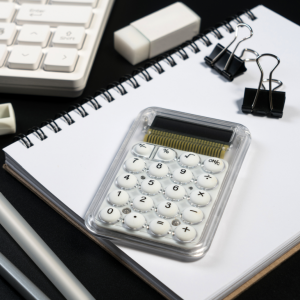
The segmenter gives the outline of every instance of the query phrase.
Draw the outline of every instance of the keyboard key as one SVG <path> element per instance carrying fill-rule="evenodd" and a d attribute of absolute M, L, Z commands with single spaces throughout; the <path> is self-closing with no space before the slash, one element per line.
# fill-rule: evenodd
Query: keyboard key
<path fill-rule="evenodd" d="M 202 211 L 198 208 L 190 207 L 191 208 L 187 208 L 183 211 L 182 216 L 183 221 L 190 224 L 197 224 L 201 222 L 204 218 L 204 215 Z"/>
<path fill-rule="evenodd" d="M 85 5 L 95 7 L 97 3 L 97 0 L 52 0 L 51 3 L 51 4 L 55 4 L 62 5 L 60 4 L 67 5 Z M 102 0 L 98 0 L 100 1 Z"/>
<path fill-rule="evenodd" d="M 192 181 L 193 177 L 193 173 L 188 169 L 183 168 L 181 169 L 177 169 L 173 172 L 172 176 L 172 180 L 177 183 L 184 184 L 186 184 Z"/>
<path fill-rule="evenodd" d="M 133 207 L 134 209 L 142 212 L 146 212 L 151 210 L 154 204 L 152 198 L 151 198 L 148 196 L 142 196 L 142 195 L 134 198 L 133 203 Z"/>
<path fill-rule="evenodd" d="M 189 152 L 188 152 L 181 154 L 179 161 L 180 165 L 184 166 L 185 167 L 192 168 L 197 166 L 200 162 L 200 158 L 197 154 Z"/>
<path fill-rule="evenodd" d="M 8 64 L 9 68 L 16 69 L 34 70 L 38 68 L 40 62 L 42 57 L 42 51 L 41 47 L 37 46 L 26 46 L 16 45 L 13 49 L 8 60 Z"/>
<path fill-rule="evenodd" d="M 223 161 L 221 159 L 214 157 L 213 158 L 209 158 L 205 160 L 202 167 L 205 172 L 212 173 L 219 173 L 223 170 L 225 166 Z"/>
<path fill-rule="evenodd" d="M 78 57 L 78 53 L 76 49 L 53 48 L 50 48 L 44 62 L 44 69 L 47 71 L 67 72 L 71 72 L 74 71 L 75 67 Z"/>
<path fill-rule="evenodd" d="M 113 224 L 117 222 L 120 218 L 121 214 L 119 210 L 117 208 L 113 207 L 109 207 L 102 210 L 101 209 L 100 215 L 100 219 L 106 223 L 111 224 Z"/>
<path fill-rule="evenodd" d="M 144 161 L 140 158 L 133 157 L 133 158 L 128 159 L 125 163 L 125 167 L 127 171 L 134 173 L 138 173 L 143 171 L 146 167 L 146 165 Z"/>
<path fill-rule="evenodd" d="M 16 25 L 13 23 L 0 23 L 0 44 L 2 44 L 11 45 L 13 41 L 17 30 L 16 29 Z"/>
<path fill-rule="evenodd" d="M 180 226 L 178 227 L 177 227 L 174 233 L 177 240 L 184 242 L 189 242 L 195 239 L 196 235 L 196 231 L 193 227 L 189 226 Z"/>
<path fill-rule="evenodd" d="M 211 197 L 209 193 L 205 191 L 201 190 L 196 190 L 192 192 L 190 196 L 190 200 L 189 201 L 191 205 L 195 206 L 199 206 L 199 207 L 208 205 L 210 203 L 211 199 Z"/>
<path fill-rule="evenodd" d="M 46 25 L 30 25 L 26 24 L 24 25 L 23 25 L 18 37 L 17 40 L 19 44 L 29 44 L 44 47 L 46 47 L 47 44 L 50 36 L 50 26 Z"/>
<path fill-rule="evenodd" d="M 92 16 L 92 8 L 90 7 L 69 6 L 43 5 L 37 5 L 25 4 L 21 6 L 21 7 L 16 17 L 16 21 L 18 25 L 29 24 L 43 24 L 53 26 L 65 25 L 78 26 L 82 26 L 88 29 Z"/>
<path fill-rule="evenodd" d="M 151 222 L 149 226 L 150 231 L 154 234 L 158 236 L 162 236 L 166 235 L 169 231 L 170 230 L 170 226 L 169 222 L 163 219 L 161 219 L 157 218 L 152 221 Z"/>
<path fill-rule="evenodd" d="M 13 0 L 0 0 L 0 2 L 13 2 Z"/>
<path fill-rule="evenodd" d="M 147 179 L 149 180 L 144 180 L 141 185 L 141 192 L 145 194 L 152 195 L 158 194 L 161 190 L 161 185 L 159 181 L 154 179 Z"/>
<path fill-rule="evenodd" d="M 10 22 L 14 14 L 15 10 L 15 4 L 13 3 L 4 3 L 0 2 L 0 22 Z"/>
<path fill-rule="evenodd" d="M 166 177 L 169 172 L 169 170 L 166 164 L 159 162 L 154 162 L 156 163 L 152 163 L 149 168 L 149 175 L 150 177 L 161 178 Z"/>
<path fill-rule="evenodd" d="M 121 188 L 126 189 L 130 189 L 135 188 L 138 182 L 136 177 L 135 176 L 131 174 L 126 173 L 121 175 L 117 178 L 117 185 Z"/>
<path fill-rule="evenodd" d="M 178 207 L 175 203 L 166 201 L 164 201 L 160 203 L 157 208 L 157 214 L 162 217 L 167 218 L 172 218 L 178 215 L 179 211 Z"/>
<path fill-rule="evenodd" d="M 120 190 L 116 190 L 112 192 L 111 192 L 108 197 L 108 201 L 112 204 L 118 206 L 122 206 L 126 204 L 129 200 L 129 196 L 127 192 L 125 191 Z"/>
<path fill-rule="evenodd" d="M 198 175 L 197 182 L 197 186 L 204 189 L 212 189 L 216 187 L 218 183 L 218 182 L 217 178 L 213 175 L 209 174 L 203 174 L 199 176 Z"/>
<path fill-rule="evenodd" d="M 47 0 L 18 0 L 17 2 L 20 4 L 28 3 L 33 4 L 46 4 Z"/>
<path fill-rule="evenodd" d="M 7 49 L 6 45 L 0 45 L 0 66 L 1 68 L 3 64 L 7 55 Z"/>
<path fill-rule="evenodd" d="M 124 223 L 128 228 L 133 230 L 137 230 L 141 229 L 146 222 L 144 216 L 138 213 L 131 213 L 127 215 L 126 216 L 124 219 Z"/>
<path fill-rule="evenodd" d="M 178 201 L 182 200 L 186 196 L 186 192 L 185 188 L 179 185 L 173 184 L 172 184 L 168 186 L 165 191 L 165 197 L 168 199 L 175 200 L 173 201 Z"/>
<path fill-rule="evenodd" d="M 52 41 L 53 45 L 53 46 L 62 47 L 70 47 L 78 49 L 81 49 L 84 41 L 85 35 L 85 29 L 82 27 L 76 27 L 58 26 L 53 39 Z"/>

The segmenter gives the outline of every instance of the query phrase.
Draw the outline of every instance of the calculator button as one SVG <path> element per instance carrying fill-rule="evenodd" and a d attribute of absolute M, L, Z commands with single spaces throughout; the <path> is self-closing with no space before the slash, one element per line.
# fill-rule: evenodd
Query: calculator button
<path fill-rule="evenodd" d="M 154 147 L 149 147 L 151 146 L 145 143 L 141 143 L 137 144 L 134 148 L 134 152 L 138 154 L 138 155 L 145 156 L 149 156 L 153 148 Z"/>
<path fill-rule="evenodd" d="M 196 231 L 193 227 L 189 226 L 179 226 L 181 227 L 177 227 L 174 233 L 177 240 L 184 242 L 189 242 L 195 239 L 196 235 Z"/>
<path fill-rule="evenodd" d="M 196 154 L 191 152 L 186 152 L 181 155 L 179 160 L 179 164 L 185 167 L 191 168 L 195 167 L 200 163 L 200 159 L 199 155 Z"/>
<path fill-rule="evenodd" d="M 133 203 L 133 207 L 134 209 L 142 212 L 146 212 L 151 210 L 154 204 L 152 199 L 148 196 L 138 196 L 134 198 Z"/>
<path fill-rule="evenodd" d="M 169 231 L 170 230 L 170 226 L 169 222 L 163 219 L 161 219 L 157 218 L 152 221 L 151 222 L 149 226 L 150 231 L 154 234 L 158 236 L 162 236 L 166 235 Z"/>
<path fill-rule="evenodd" d="M 139 158 L 134 157 L 129 159 L 125 162 L 125 169 L 130 172 L 134 173 L 138 173 L 143 171 L 144 170 L 146 166 L 144 161 L 143 160 Z"/>
<path fill-rule="evenodd" d="M 170 185 L 165 189 L 165 196 L 168 200 L 169 199 L 177 201 L 182 200 L 186 195 L 186 190 L 182 186 L 174 184 Z"/>
<path fill-rule="evenodd" d="M 169 170 L 166 164 L 159 162 L 154 162 L 156 163 L 152 163 L 149 168 L 149 176 L 151 177 L 162 178 L 166 176 L 169 172 Z"/>
<path fill-rule="evenodd" d="M 157 206 L 157 212 L 159 216 L 167 218 L 171 218 L 175 217 L 178 213 L 179 212 L 178 207 L 174 202 L 164 201 Z"/>
<path fill-rule="evenodd" d="M 173 172 L 172 176 L 172 180 L 177 183 L 184 184 L 191 182 L 193 178 L 193 176 L 192 172 L 188 169 L 177 169 Z"/>
<path fill-rule="evenodd" d="M 102 210 L 101 209 L 100 215 L 100 219 L 105 222 L 111 224 L 112 224 L 116 223 L 119 219 L 121 215 L 119 210 L 117 208 L 113 207 L 108 207 Z"/>
<path fill-rule="evenodd" d="M 164 148 L 160 147 L 157 153 L 157 155 L 160 159 L 168 161 L 174 160 L 176 156 L 176 154 L 174 150 L 168 148 Z"/>
<path fill-rule="evenodd" d="M 122 206 L 126 204 L 129 200 L 129 196 L 127 192 L 126 191 L 116 190 L 112 192 L 109 195 L 108 199 L 111 204 L 118 206 Z"/>
<path fill-rule="evenodd" d="M 190 195 L 190 199 L 189 201 L 191 205 L 196 206 L 205 206 L 210 203 L 211 199 L 211 197 L 209 193 L 205 191 L 201 190 L 194 190 Z"/>
<path fill-rule="evenodd" d="M 204 189 L 212 189 L 217 186 L 218 182 L 217 178 L 214 175 L 210 174 L 201 174 L 197 179 L 197 186 Z"/>
<path fill-rule="evenodd" d="M 183 211 L 182 216 L 183 221 L 190 224 L 197 224 L 201 222 L 204 218 L 204 214 L 203 213 L 199 208 L 191 207 L 189 208 L 187 208 Z"/>
<path fill-rule="evenodd" d="M 127 215 L 126 216 L 124 219 L 124 224 L 130 229 L 134 230 L 138 230 L 142 228 L 146 222 L 144 216 L 138 213 L 131 213 Z"/>
<path fill-rule="evenodd" d="M 202 166 L 202 167 L 205 172 L 212 173 L 219 173 L 223 170 L 225 166 L 224 162 L 220 159 L 215 157 L 211 158 L 209 158 L 205 160 Z"/>
<path fill-rule="evenodd" d="M 131 189 L 135 187 L 136 187 L 137 183 L 138 183 L 137 179 L 134 175 L 126 173 L 125 173 L 121 175 L 117 178 L 117 186 L 123 189 Z"/>
<path fill-rule="evenodd" d="M 141 192 L 146 194 L 153 195 L 154 195 L 160 192 L 161 188 L 162 188 L 160 182 L 154 179 L 146 179 L 148 180 L 144 180 L 141 185 Z"/>

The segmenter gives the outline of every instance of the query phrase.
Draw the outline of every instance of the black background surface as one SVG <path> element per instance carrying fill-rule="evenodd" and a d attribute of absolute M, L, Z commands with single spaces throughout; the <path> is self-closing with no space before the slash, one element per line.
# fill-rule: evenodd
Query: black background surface
<path fill-rule="evenodd" d="M 0 173 L 0 190 L 50 247 L 91 293 L 97 299 L 159 299 L 163 297 L 66 221 L 47 205 L 15 179 L 1 168 Z M 44 121 L 55 116 L 60 111 L 69 109 L 71 105 L 79 102 L 86 96 L 92 95 L 97 88 L 105 87 L 113 81 L 118 80 L 121 76 L 132 72 L 135 68 L 145 63 L 133 67 L 113 49 L 113 32 L 146 15 L 173 3 L 171 0 L 153 0 L 149 1 L 133 0 L 116 0 L 99 48 L 89 79 L 87 86 L 82 96 L 76 99 L 46 97 L 11 94 L 0 94 L 0 103 L 12 102 L 15 111 L 17 123 L 17 133 L 26 133 L 28 129 L 34 126 L 38 126 Z M 187 0 L 183 2 L 202 17 L 201 31 L 242 10 L 262 4 L 300 25 L 299 6 L 298 1 L 272 1 L 268 0 L 258 1 L 254 0 L 244 1 L 198 1 Z M 255 299 L 300 299 L 300 253 L 297 253 L 237 298 L 240 300 Z M 10 260 L 48 296 L 52 299 L 64 299 L 58 291 L 31 260 L 0 225 L 0 251 Z M 23 299 L 7 282 L 0 278 L 0 299 Z M 13 135 L 0 136 L 0 145 L 1 149 L 13 142 Z M 4 153 L 0 151 L 0 166 L 4 164 Z"/>

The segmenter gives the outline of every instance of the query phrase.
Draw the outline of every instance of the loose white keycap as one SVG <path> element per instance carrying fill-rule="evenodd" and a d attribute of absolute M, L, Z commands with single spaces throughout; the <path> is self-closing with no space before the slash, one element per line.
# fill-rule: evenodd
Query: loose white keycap
<path fill-rule="evenodd" d="M 191 224 L 195 224 L 199 223 L 203 220 L 204 216 L 203 212 L 198 208 L 193 207 L 189 207 L 184 210 L 182 214 L 182 219 L 186 222 Z"/>
<path fill-rule="evenodd" d="M 154 195 L 160 192 L 161 188 L 162 188 L 160 182 L 154 179 L 147 179 L 143 181 L 141 185 L 141 189 L 142 193 L 148 194 L 150 195 Z"/>
<path fill-rule="evenodd" d="M 160 147 L 157 153 L 158 157 L 163 160 L 169 161 L 174 160 L 174 159 L 176 155 L 175 151 L 172 150 L 172 149 Z"/>
<path fill-rule="evenodd" d="M 137 179 L 134 175 L 126 173 L 125 173 L 121 175 L 117 178 L 117 185 L 121 188 L 126 189 L 130 189 L 134 188 L 137 184 L 138 183 Z"/>
<path fill-rule="evenodd" d="M 42 57 L 42 51 L 41 47 L 37 46 L 26 46 L 16 45 L 12 50 L 8 60 L 8 64 L 9 68 L 18 69 L 34 70 L 38 68 L 40 61 Z"/>
<path fill-rule="evenodd" d="M 205 189 L 211 189 L 217 186 L 218 182 L 217 178 L 214 175 L 210 174 L 201 174 L 197 179 L 197 186 L 202 188 Z"/>
<path fill-rule="evenodd" d="M 47 71 L 67 72 L 71 72 L 74 71 L 75 67 L 78 57 L 78 53 L 76 49 L 58 48 L 50 48 L 44 62 L 44 69 Z"/>
<path fill-rule="evenodd" d="M 61 5 L 61 4 L 66 5 L 85 5 L 95 7 L 97 2 L 97 0 L 52 0 L 51 2 L 52 4 L 56 4 Z"/>
<path fill-rule="evenodd" d="M 53 26 L 65 25 L 76 26 L 82 26 L 88 29 L 92 16 L 92 8 L 83 6 L 68 6 L 46 5 L 37 5 L 25 4 L 21 6 L 21 7 L 16 17 L 16 21 L 18 25 L 29 24 L 43 24 Z"/>
<path fill-rule="evenodd" d="M 190 152 L 186 152 L 181 155 L 179 161 L 180 165 L 191 168 L 195 167 L 199 164 L 200 160 L 200 156 L 195 153 Z"/>
<path fill-rule="evenodd" d="M 169 170 L 166 164 L 159 162 L 154 162 L 156 163 L 152 163 L 149 168 L 149 175 L 150 177 L 161 178 L 166 177 L 169 172 Z"/>
<path fill-rule="evenodd" d="M 189 201 L 192 205 L 197 206 L 205 206 L 210 203 L 211 199 L 211 197 L 209 193 L 205 191 L 201 190 L 194 190 L 190 195 L 190 199 Z"/>
<path fill-rule="evenodd" d="M 183 168 L 181 169 L 177 169 L 173 172 L 172 176 L 172 180 L 175 182 L 183 184 L 189 183 L 193 179 L 193 175 L 191 171 L 188 169 Z"/>
<path fill-rule="evenodd" d="M 146 222 L 144 216 L 138 213 L 131 213 L 127 215 L 126 216 L 124 220 L 124 224 L 129 228 L 133 230 L 137 230 L 141 229 Z"/>
<path fill-rule="evenodd" d="M 7 49 L 6 45 L 0 45 L 0 67 L 2 66 L 4 62 L 7 55 Z"/>
<path fill-rule="evenodd" d="M 0 44 L 2 44 L 11 45 L 14 39 L 16 32 L 16 25 L 13 23 L 0 23 Z"/>
<path fill-rule="evenodd" d="M 196 231 L 193 227 L 184 225 L 182 226 L 177 227 L 174 233 L 175 233 L 175 237 L 180 241 L 185 242 L 189 242 L 193 240 L 196 236 Z"/>
<path fill-rule="evenodd" d="M 107 207 L 103 209 L 102 209 L 100 213 L 100 219 L 105 222 L 111 224 L 112 224 L 116 223 L 119 219 L 121 215 L 119 210 L 117 208 L 113 207 Z"/>
<path fill-rule="evenodd" d="M 118 206 L 122 206 L 126 204 L 129 200 L 129 196 L 127 192 L 123 190 L 116 190 L 112 192 L 109 195 L 108 199 L 111 204 Z"/>
<path fill-rule="evenodd" d="M 177 201 L 181 200 L 185 197 L 186 193 L 186 192 L 185 188 L 179 185 L 175 184 L 170 184 L 165 190 L 165 197 L 169 199 Z"/>
<path fill-rule="evenodd" d="M 13 3 L 6 3 L 0 2 L 0 22 L 10 22 L 14 14 L 15 10 L 15 4 Z"/>
<path fill-rule="evenodd" d="M 213 158 L 209 158 L 205 160 L 203 164 L 203 168 L 206 172 L 211 173 L 218 173 L 222 171 L 223 171 L 224 167 L 224 163 L 221 159 L 214 157 Z"/>
<path fill-rule="evenodd" d="M 133 158 L 129 158 L 125 163 L 125 166 L 126 170 L 133 173 L 137 173 L 142 172 L 145 168 L 146 166 L 144 161 L 140 158 L 132 157 Z"/>
<path fill-rule="evenodd" d="M 46 47 L 47 44 L 50 36 L 50 26 L 46 25 L 33 25 L 25 24 L 22 28 L 17 39 L 19 45 L 20 44 L 29 44 L 44 47 Z"/>
<path fill-rule="evenodd" d="M 157 212 L 159 216 L 167 218 L 171 218 L 175 217 L 178 213 L 179 212 L 178 207 L 174 202 L 164 201 L 157 206 Z"/>
<path fill-rule="evenodd" d="M 135 151 L 138 155 L 145 156 L 149 156 L 152 150 L 152 147 L 149 145 L 145 143 L 141 143 L 137 144 L 134 148 L 134 153 Z"/>
<path fill-rule="evenodd" d="M 151 222 L 149 226 L 150 231 L 154 234 L 158 236 L 162 236 L 166 235 L 169 231 L 170 230 L 170 226 L 169 222 L 163 219 L 161 219 L 157 218 L 152 221 Z"/>
<path fill-rule="evenodd" d="M 84 41 L 85 35 L 85 28 L 83 27 L 59 26 L 56 30 L 54 37 L 52 41 L 53 46 L 58 47 L 69 47 L 79 49 L 81 49 Z"/>
<path fill-rule="evenodd" d="M 142 212 L 146 212 L 151 210 L 154 204 L 152 199 L 148 196 L 145 196 L 142 195 L 135 197 L 133 201 L 133 207 L 134 209 Z"/>

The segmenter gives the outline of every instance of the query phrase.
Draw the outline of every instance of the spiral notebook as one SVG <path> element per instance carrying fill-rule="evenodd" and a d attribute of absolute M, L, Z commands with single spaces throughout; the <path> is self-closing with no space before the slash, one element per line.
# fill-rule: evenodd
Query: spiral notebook
<path fill-rule="evenodd" d="M 42 131 L 36 130 L 4 149 L 6 156 L 5 168 L 77 227 L 87 233 L 84 226 L 83 218 L 94 195 L 136 115 L 147 107 L 156 106 L 239 123 L 248 127 L 252 134 L 252 143 L 240 172 L 210 250 L 203 259 L 193 263 L 184 263 L 123 247 L 119 247 L 91 235 L 94 240 L 168 298 L 201 299 L 220 299 L 226 297 L 230 300 L 298 249 L 297 245 L 300 241 L 300 229 L 298 189 L 293 179 L 298 175 L 297 170 L 300 166 L 297 160 L 300 143 L 296 137 L 300 126 L 297 75 L 300 65 L 298 57 L 298 41 L 295 37 L 300 36 L 300 27 L 263 6 L 258 6 L 253 9 L 211 31 L 205 35 L 199 36 L 182 47 L 139 70 L 135 76 L 125 78 L 106 89 L 98 91 L 98 97 L 89 99 L 85 104 L 42 127 Z M 235 33 L 230 33 L 237 23 L 242 21 L 250 25 L 254 33 L 253 37 L 241 44 L 237 51 L 238 56 L 243 48 L 251 48 L 259 53 L 274 53 L 280 58 L 281 63 L 272 76 L 283 81 L 283 89 L 286 93 L 286 103 L 282 120 L 243 114 L 241 108 L 245 87 L 258 88 L 260 72 L 255 62 L 246 62 L 247 71 L 230 83 L 205 64 L 204 57 L 210 54 L 218 42 L 226 47 L 233 38 Z"/>

